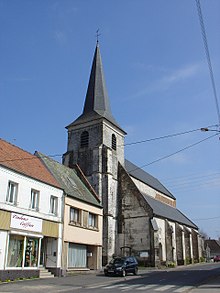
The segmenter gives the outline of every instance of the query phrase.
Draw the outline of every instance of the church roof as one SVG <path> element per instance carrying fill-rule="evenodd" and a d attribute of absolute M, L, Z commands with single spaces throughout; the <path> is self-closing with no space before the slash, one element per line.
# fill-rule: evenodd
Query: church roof
<path fill-rule="evenodd" d="M 115 120 L 112 114 L 110 106 L 109 99 L 106 87 L 103 68 L 100 51 L 98 42 L 97 44 L 94 55 L 90 76 L 84 107 L 82 115 L 80 116 L 74 121 L 66 127 L 68 128 L 72 126 L 80 124 L 86 122 L 94 121 L 95 119 L 104 118 L 110 122 L 124 132 Z"/>
<path fill-rule="evenodd" d="M 151 175 L 127 160 L 125 160 L 125 168 L 129 175 L 139 180 L 156 190 L 160 192 L 173 199 L 175 199 L 175 198 L 164 186 L 160 181 Z"/>
<path fill-rule="evenodd" d="M 54 160 L 38 152 L 36 152 L 36 156 L 38 156 L 45 165 L 47 168 L 56 179 L 67 195 L 74 198 L 79 200 L 96 206 L 101 207 L 100 201 L 93 195 L 82 181 L 77 175 L 75 170 L 65 166 Z"/>
<path fill-rule="evenodd" d="M 206 239 L 205 242 L 205 246 L 206 246 L 208 245 L 212 253 L 213 251 L 213 253 L 216 252 L 218 254 L 220 254 L 220 241 L 213 239 Z"/>
<path fill-rule="evenodd" d="M 179 223 L 180 224 L 186 225 L 193 228 L 198 229 L 198 227 L 188 218 L 181 212 L 176 208 L 172 207 L 157 200 L 152 197 L 142 193 L 145 199 L 152 209 L 155 216 L 162 217 L 172 221 L 172 220 Z"/>

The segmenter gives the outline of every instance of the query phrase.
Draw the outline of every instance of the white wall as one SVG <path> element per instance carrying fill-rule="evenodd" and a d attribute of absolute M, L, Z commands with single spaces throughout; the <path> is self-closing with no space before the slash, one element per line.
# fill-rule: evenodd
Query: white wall
<path fill-rule="evenodd" d="M 5 231 L 0 231 L 0 270 L 4 269 L 4 264 L 5 256 L 6 246 L 7 232 Z"/>
<path fill-rule="evenodd" d="M 170 202 L 175 203 L 175 200 L 158 191 L 137 179 L 133 177 L 131 177 L 133 181 L 137 187 L 140 191 L 141 192 L 150 196 L 154 198 L 159 195 L 160 196 L 166 200 Z"/>
<path fill-rule="evenodd" d="M 159 237 L 159 243 L 163 244 L 162 245 L 162 260 L 165 261 L 166 261 L 166 239 L 165 230 L 166 232 L 165 225 L 165 220 L 157 218 L 155 218 L 159 229 L 158 231 Z"/>
<path fill-rule="evenodd" d="M 62 204 L 61 199 L 63 194 L 62 190 L 23 175 L 2 167 L 0 167 L 0 209 L 2 209 L 23 214 L 48 220 L 57 221 L 61 221 L 61 215 Z M 18 184 L 18 188 L 17 205 L 15 206 L 6 202 L 6 199 L 8 187 L 8 181 L 12 181 Z M 35 211 L 30 209 L 31 194 L 31 189 L 34 189 L 40 191 L 39 204 L 39 211 Z M 58 212 L 57 216 L 49 214 L 50 208 L 50 196 L 52 195 L 58 197 Z"/>
<path fill-rule="evenodd" d="M 54 242 L 51 251 L 56 252 L 56 257 L 55 255 L 51 257 L 52 261 L 51 266 L 61 266 L 62 236 L 62 219 L 63 190 L 49 185 L 16 172 L 0 166 L 0 210 L 5 210 L 11 212 L 18 213 L 38 219 L 46 220 L 56 222 L 59 226 L 59 235 L 57 240 L 50 238 Z M 9 231 L 4 231 L 0 230 L 0 269 L 4 269 L 6 250 L 7 252 L 7 239 Z M 6 202 L 6 200 L 8 189 L 8 184 L 9 180 L 18 184 L 17 203 L 16 205 L 11 204 Z M 30 208 L 31 198 L 31 190 L 33 189 L 39 191 L 39 210 L 34 210 Z M 50 201 L 51 195 L 52 195 L 58 198 L 57 215 L 50 214 Z M 30 230 L 29 233 L 35 233 Z"/>

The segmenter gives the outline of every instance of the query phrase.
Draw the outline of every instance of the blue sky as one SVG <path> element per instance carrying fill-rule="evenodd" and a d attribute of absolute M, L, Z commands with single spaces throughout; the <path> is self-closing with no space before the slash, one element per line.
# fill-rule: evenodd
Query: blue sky
<path fill-rule="evenodd" d="M 196 5 L 194 0 L 52 0 L 0 0 L 0 95 L 1 99 L 0 118 L 0 137 L 32 153 L 37 150 L 48 155 L 62 154 L 66 151 L 67 137 L 65 126 L 77 118 L 82 112 L 96 41 L 96 30 L 99 28 L 101 34 L 99 40 L 107 87 L 113 114 L 120 125 L 127 133 L 126 144 L 189 131 L 218 124 L 218 116 L 204 48 Z M 198 130 L 187 134 L 125 146 L 126 158 L 156 177 L 170 190 L 177 199 L 177 207 L 197 224 L 205 232 L 214 239 L 220 236 L 220 158 L 219 154 L 220 146 L 219 136 L 207 138 L 217 132 L 202 132 Z M 220 0 L 200 0 L 201 4 L 219 103 L 220 83 L 220 36 L 219 32 L 220 22 Z M 165 159 L 153 162 L 176 152 L 178 153 Z M 211 131 L 217 129 L 210 126 Z M 195 144 L 206 138 L 203 142 Z"/>

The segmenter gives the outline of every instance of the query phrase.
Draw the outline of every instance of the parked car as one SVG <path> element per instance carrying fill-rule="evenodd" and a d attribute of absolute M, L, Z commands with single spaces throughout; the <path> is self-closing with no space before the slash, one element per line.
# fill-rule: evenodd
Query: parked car
<path fill-rule="evenodd" d="M 130 257 L 116 257 L 111 260 L 105 267 L 104 269 L 104 273 L 106 276 L 109 275 L 119 275 L 125 277 L 128 273 L 132 273 L 135 275 L 139 274 L 138 273 L 138 263 L 136 258 L 132 256 L 128 256 Z"/>
<path fill-rule="evenodd" d="M 220 260 L 220 255 L 217 255 L 213 258 L 214 262 L 219 262 Z"/>

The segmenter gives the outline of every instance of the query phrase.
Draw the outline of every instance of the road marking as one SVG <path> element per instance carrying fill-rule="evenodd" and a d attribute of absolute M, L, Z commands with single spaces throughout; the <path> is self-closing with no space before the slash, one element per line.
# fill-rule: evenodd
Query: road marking
<path fill-rule="evenodd" d="M 123 284 L 114 284 L 116 285 L 104 286 L 102 284 L 102 288 L 105 289 L 111 289 L 118 288 L 124 286 Z"/>
<path fill-rule="evenodd" d="M 120 289 L 123 291 L 128 291 L 136 288 L 137 290 L 137 287 L 140 287 L 140 284 L 137 284 L 133 285 L 124 286 Z"/>
<path fill-rule="evenodd" d="M 161 286 L 153 290 L 157 291 L 161 291 L 161 292 L 172 288 L 176 288 L 176 286 L 174 285 L 163 285 L 165 286 Z"/>
<path fill-rule="evenodd" d="M 86 287 L 86 289 L 93 289 L 100 288 L 104 286 L 103 284 L 98 284 L 100 285 L 92 285 L 94 286 L 90 285 L 92 286 L 88 285 Z"/>
<path fill-rule="evenodd" d="M 135 289 L 138 290 L 146 290 L 151 289 L 155 287 L 157 287 L 157 285 L 155 284 L 151 284 L 147 285 L 141 285 L 141 287 Z"/>
<path fill-rule="evenodd" d="M 193 288 L 195 287 L 192 286 L 184 286 L 179 288 L 172 292 L 178 293 L 181 293 Z"/>
<path fill-rule="evenodd" d="M 70 286 L 69 288 L 57 289 L 58 290 L 54 289 L 56 290 L 53 289 L 53 292 L 66 292 L 74 290 L 80 289 L 83 287 L 81 286 Z"/>

